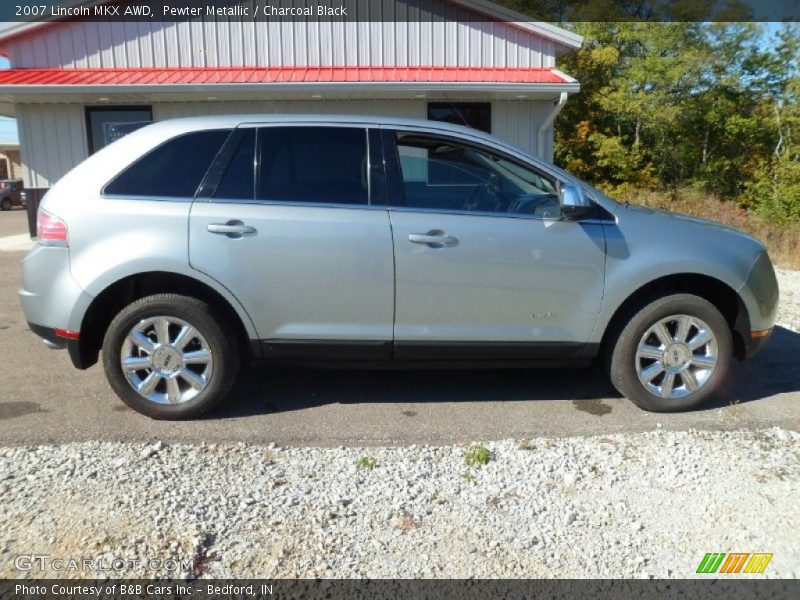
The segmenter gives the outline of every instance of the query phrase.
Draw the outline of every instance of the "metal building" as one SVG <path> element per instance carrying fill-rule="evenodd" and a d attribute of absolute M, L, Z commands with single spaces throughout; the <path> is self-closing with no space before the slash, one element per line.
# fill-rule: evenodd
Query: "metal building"
<path fill-rule="evenodd" d="M 407 21 L 376 18 L 375 22 L 190 20 L 179 22 L 96 22 L 75 20 L 50 23 L 13 23 L 0 30 L 0 52 L 9 58 L 12 68 L 0 71 L 0 114 L 18 118 L 23 179 L 28 189 L 46 189 L 87 156 L 142 121 L 193 115 L 229 113 L 338 113 L 384 115 L 463 121 L 546 158 L 552 158 L 553 121 L 568 95 L 579 90 L 578 82 L 555 68 L 556 56 L 580 47 L 581 37 L 549 24 L 525 21 L 523 16 L 482 0 L 425 0 L 438 6 L 448 21 Z M 398 5 L 419 0 L 397 0 L 391 8 L 398 15 Z M 376 3 L 376 11 L 392 3 Z"/>

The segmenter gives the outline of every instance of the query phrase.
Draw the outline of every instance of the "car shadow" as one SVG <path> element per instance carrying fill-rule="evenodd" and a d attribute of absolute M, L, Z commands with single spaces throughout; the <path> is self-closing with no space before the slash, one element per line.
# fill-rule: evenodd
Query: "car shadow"
<path fill-rule="evenodd" d="M 778 326 L 776 326 L 764 349 L 753 359 L 744 363 L 734 362 L 732 374 L 724 388 L 717 394 L 716 398 L 703 407 L 710 409 L 734 403 L 742 403 L 760 400 L 778 394 L 800 392 L 800 333 Z"/>
<path fill-rule="evenodd" d="M 209 419 L 232 418 L 272 412 L 287 412 L 331 404 L 398 403 L 501 402 L 562 399 L 566 400 L 602 398 L 617 394 L 598 364 L 585 369 L 429 369 L 415 370 L 393 369 L 382 370 L 274 368 L 250 369 L 241 377 L 225 402 L 208 415 Z"/>
<path fill-rule="evenodd" d="M 273 368 L 248 369 L 242 375 L 226 401 L 208 415 L 208 419 L 235 418 L 267 413 L 287 412 L 331 404 L 394 403 L 505 402 L 548 400 L 593 400 L 621 397 L 611 384 L 599 360 L 586 369 L 474 369 L 452 370 L 384 370 Z M 758 400 L 777 394 L 800 391 L 800 368 L 795 357 L 800 355 L 800 334 L 778 326 L 765 349 L 754 359 L 745 363 L 734 362 L 732 376 L 715 398 L 697 410 L 706 410 Z"/>

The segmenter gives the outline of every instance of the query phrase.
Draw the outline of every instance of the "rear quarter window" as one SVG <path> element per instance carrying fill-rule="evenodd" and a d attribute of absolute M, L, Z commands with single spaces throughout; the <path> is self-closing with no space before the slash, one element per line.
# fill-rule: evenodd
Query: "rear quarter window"
<path fill-rule="evenodd" d="M 192 132 L 171 139 L 152 150 L 123 171 L 105 187 L 104 193 L 108 195 L 189 198 L 194 196 L 206 172 L 231 131 L 230 129 Z"/>

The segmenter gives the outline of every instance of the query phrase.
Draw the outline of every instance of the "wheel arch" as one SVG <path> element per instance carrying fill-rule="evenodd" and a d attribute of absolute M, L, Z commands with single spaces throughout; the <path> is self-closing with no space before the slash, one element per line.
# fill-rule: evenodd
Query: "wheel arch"
<path fill-rule="evenodd" d="M 601 353 L 606 353 L 631 315 L 632 311 L 657 298 L 674 293 L 689 293 L 703 298 L 719 309 L 731 329 L 734 345 L 734 356 L 741 360 L 746 356 L 746 341 L 750 334 L 750 325 L 748 312 L 742 299 L 736 291 L 723 281 L 707 275 L 695 273 L 678 273 L 659 277 L 644 284 L 628 295 L 616 309 L 605 327 L 600 346 Z"/>
<path fill-rule="evenodd" d="M 129 275 L 117 280 L 106 287 L 91 301 L 81 320 L 80 335 L 73 361 L 78 369 L 86 369 L 97 362 L 105 333 L 111 321 L 120 310 L 135 300 L 157 293 L 175 293 L 193 297 L 208 303 L 216 313 L 221 315 L 224 320 L 231 324 L 237 337 L 242 357 L 247 359 L 252 352 L 248 324 L 249 318 L 240 307 L 235 307 L 233 302 L 208 284 L 185 274 L 163 271 L 150 271 Z"/>

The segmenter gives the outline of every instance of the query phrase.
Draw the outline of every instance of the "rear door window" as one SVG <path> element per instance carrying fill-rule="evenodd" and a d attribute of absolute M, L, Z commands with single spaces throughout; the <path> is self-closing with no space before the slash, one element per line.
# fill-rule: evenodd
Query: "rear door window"
<path fill-rule="evenodd" d="M 104 194 L 139 197 L 192 198 L 215 156 L 230 133 L 229 129 L 192 132 L 174 138 L 160 145 L 128 167 L 105 187 Z"/>
<path fill-rule="evenodd" d="M 367 141 L 367 129 L 342 127 L 268 127 L 259 130 L 258 199 L 267 201 L 338 204 L 366 205 L 369 200 Z"/>
<path fill-rule="evenodd" d="M 228 200 L 254 200 L 255 162 L 256 129 L 246 129 L 243 133 L 219 183 L 214 194 L 214 198 Z"/>

